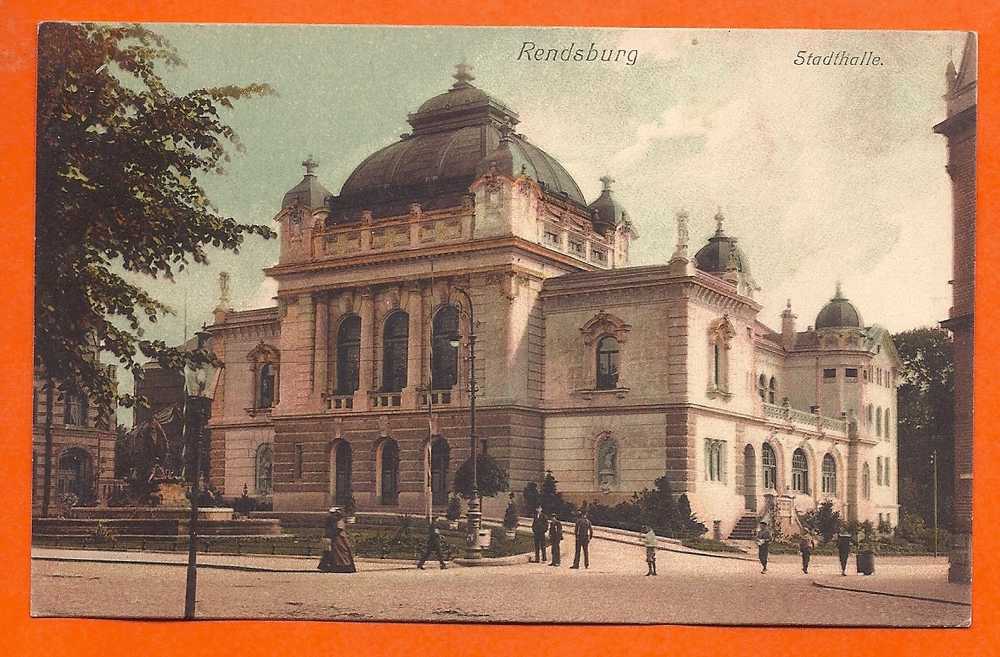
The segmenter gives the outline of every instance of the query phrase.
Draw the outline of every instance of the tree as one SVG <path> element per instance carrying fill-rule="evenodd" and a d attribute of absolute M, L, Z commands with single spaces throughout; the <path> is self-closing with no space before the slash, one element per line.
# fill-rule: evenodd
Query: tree
<path fill-rule="evenodd" d="M 828 542 L 832 540 L 844 525 L 842 518 L 839 512 L 833 510 L 833 504 L 829 501 L 823 501 L 818 508 L 807 512 L 803 515 L 802 524 L 812 533 L 817 534 L 822 537 L 823 542 Z"/>
<path fill-rule="evenodd" d="M 897 396 L 898 412 L 900 511 L 915 513 L 931 525 L 933 518 L 933 478 L 931 456 L 936 451 L 937 459 L 940 525 L 946 526 L 950 523 L 953 488 L 954 438 L 953 391 L 954 366 L 951 334 L 945 330 L 936 328 L 920 328 L 896 334 L 893 338 L 902 362 L 902 368 Z"/>
<path fill-rule="evenodd" d="M 541 495 L 537 483 L 533 482 L 529 482 L 525 486 L 523 490 L 524 515 L 534 517 L 536 511 L 540 503 Z"/>
<path fill-rule="evenodd" d="M 125 276 L 132 274 L 169 278 L 192 263 L 207 263 L 209 247 L 237 251 L 246 235 L 275 236 L 268 226 L 244 224 L 220 214 L 206 196 L 198 176 L 222 173 L 233 152 L 244 150 L 237 136 L 220 115 L 220 108 L 232 108 L 234 101 L 270 93 L 268 85 L 222 86 L 177 94 L 168 89 L 158 71 L 183 64 L 175 51 L 164 38 L 141 26 L 46 23 L 39 30 L 36 202 L 35 366 L 46 377 L 50 395 L 55 384 L 63 394 L 85 394 L 108 414 L 116 401 L 127 407 L 135 401 L 127 396 L 117 398 L 114 373 L 102 365 L 97 354 L 106 353 L 134 375 L 143 375 L 139 355 L 173 369 L 214 359 L 207 351 L 189 355 L 160 341 L 143 340 L 143 326 L 172 311 Z M 46 492 L 51 465 L 51 424 L 46 416 Z"/>
<path fill-rule="evenodd" d="M 496 461 L 487 454 L 477 454 L 476 464 L 479 496 L 492 497 L 501 492 L 509 490 L 509 480 L 507 471 Z M 470 457 L 459 467 L 454 476 L 455 490 L 466 499 L 471 499 L 473 488 L 472 458 Z"/>
<path fill-rule="evenodd" d="M 550 516 L 554 515 L 564 519 L 568 519 L 574 516 L 576 511 L 576 506 L 572 503 L 564 500 L 562 494 L 557 489 L 558 482 L 551 471 L 546 471 L 542 484 L 539 502 L 544 512 Z"/>

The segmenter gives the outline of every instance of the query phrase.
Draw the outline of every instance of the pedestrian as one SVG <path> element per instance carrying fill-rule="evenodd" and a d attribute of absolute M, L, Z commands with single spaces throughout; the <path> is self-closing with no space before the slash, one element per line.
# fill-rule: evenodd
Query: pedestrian
<path fill-rule="evenodd" d="M 435 553 L 436 557 L 440 564 L 440 569 L 445 569 L 446 565 L 442 551 L 440 532 L 436 526 L 434 519 L 430 519 L 428 526 L 428 531 L 427 540 L 424 551 L 417 564 L 417 568 L 423 570 L 424 564 L 431 555 L 432 551 Z"/>
<path fill-rule="evenodd" d="M 579 569 L 581 552 L 583 552 L 585 569 L 589 569 L 589 543 L 593 535 L 593 528 L 586 511 L 580 511 L 577 515 L 577 520 L 575 526 L 575 554 L 572 569 Z"/>
<path fill-rule="evenodd" d="M 800 536 L 799 545 L 802 561 L 802 567 L 803 573 L 808 574 L 808 569 L 812 552 L 815 548 L 815 542 L 812 536 L 809 532 L 805 532 Z"/>
<path fill-rule="evenodd" d="M 534 562 L 537 563 L 543 562 L 548 560 L 546 548 L 546 534 L 548 527 L 548 519 L 540 506 L 536 511 L 535 516 L 532 522 L 532 528 L 535 553 Z"/>
<path fill-rule="evenodd" d="M 851 549 L 852 535 L 845 529 L 838 533 L 837 542 L 838 554 L 842 572 L 842 576 L 846 576 L 846 572 L 847 564 Z"/>
<path fill-rule="evenodd" d="M 551 546 L 552 556 L 551 561 L 549 565 L 557 567 L 561 565 L 561 561 L 560 544 L 562 539 L 563 531 L 562 526 L 557 514 L 553 512 L 549 527 L 549 541 Z"/>
<path fill-rule="evenodd" d="M 756 535 L 756 541 L 758 548 L 758 557 L 762 567 L 762 574 L 767 574 L 767 568 L 769 545 L 773 537 L 773 535 L 766 521 L 761 521 L 759 530 Z"/>
<path fill-rule="evenodd" d="M 346 525 L 343 514 L 339 508 L 334 507 L 329 510 L 325 531 L 324 551 L 317 569 L 325 572 L 346 573 L 352 573 L 357 572 L 350 542 L 346 532 Z"/>
<path fill-rule="evenodd" d="M 643 537 L 643 543 L 645 547 L 647 568 L 646 576 L 656 576 L 656 559 L 657 537 L 653 529 L 647 525 L 642 525 Z"/>

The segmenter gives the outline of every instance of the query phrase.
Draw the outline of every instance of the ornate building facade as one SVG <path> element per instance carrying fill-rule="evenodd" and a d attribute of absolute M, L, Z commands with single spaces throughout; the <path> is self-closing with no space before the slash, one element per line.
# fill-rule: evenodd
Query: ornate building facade
<path fill-rule="evenodd" d="M 663 265 L 629 267 L 629 246 L 639 234 L 606 176 L 600 195 L 589 204 L 565 168 L 515 130 L 520 118 L 509 106 L 473 85 L 468 69 L 460 65 L 451 89 L 428 100 L 408 117 L 412 132 L 361 162 L 334 196 L 319 183 L 311 157 L 301 182 L 284 195 L 279 213 L 280 261 L 265 272 L 279 282 L 276 307 L 234 312 L 223 294 L 211 328 L 213 348 L 227 365 L 212 411 L 212 483 L 228 495 L 271 494 L 275 510 L 320 509 L 355 498 L 359 508 L 422 509 L 429 479 L 434 505 L 444 505 L 455 469 L 470 456 L 468 342 L 475 333 L 478 432 L 482 449 L 506 467 L 515 493 L 551 469 L 568 499 L 613 502 L 625 498 L 667 474 L 675 492 L 686 492 L 698 517 L 727 535 L 744 516 L 774 515 L 788 522 L 828 498 L 848 517 L 896 522 L 896 384 L 899 361 L 888 333 L 866 323 L 839 289 L 808 329 L 799 331 L 790 304 L 782 315 L 780 333 L 762 324 L 749 260 L 717 215 L 717 230 L 697 252 L 690 255 L 686 214 L 677 215 L 678 245 Z M 502 502 L 487 500 L 486 513 L 499 514 Z"/>
<path fill-rule="evenodd" d="M 959 69 L 949 62 L 946 73 L 947 91 L 945 95 L 947 118 L 934 127 L 934 131 L 947 137 L 948 161 L 946 169 L 952 181 L 953 229 L 953 297 L 948 319 L 941 324 L 952 332 L 954 341 L 954 417 L 955 475 L 953 535 L 950 557 L 949 580 L 961 582 L 971 581 L 972 557 L 973 361 L 975 244 L 976 194 L 976 177 L 975 173 L 978 63 L 976 35 L 970 34 L 967 38 Z"/>

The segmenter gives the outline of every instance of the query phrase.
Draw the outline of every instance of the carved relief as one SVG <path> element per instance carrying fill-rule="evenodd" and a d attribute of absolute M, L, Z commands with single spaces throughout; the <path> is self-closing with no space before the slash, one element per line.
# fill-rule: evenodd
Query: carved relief
<path fill-rule="evenodd" d="M 601 310 L 580 329 L 585 345 L 589 347 L 594 344 L 595 340 L 602 335 L 611 334 L 617 339 L 619 343 L 624 343 L 632 326 L 628 324 L 616 316 Z"/>

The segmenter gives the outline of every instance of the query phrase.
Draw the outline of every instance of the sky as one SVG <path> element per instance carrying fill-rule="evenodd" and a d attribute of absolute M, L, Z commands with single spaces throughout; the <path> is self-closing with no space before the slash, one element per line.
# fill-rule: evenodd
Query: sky
<path fill-rule="evenodd" d="M 450 88 L 455 63 L 470 63 L 475 85 L 508 103 L 520 116 L 518 131 L 559 160 L 575 179 L 589 202 L 598 196 L 602 174 L 615 178 L 615 191 L 640 233 L 631 250 L 631 265 L 665 263 L 675 243 L 674 214 L 682 208 L 689 212 L 692 251 L 713 233 L 717 209 L 723 210 L 726 232 L 737 237 L 759 285 L 760 319 L 775 328 L 788 298 L 803 330 L 833 293 L 837 279 L 866 322 L 896 331 L 935 324 L 948 315 L 951 271 L 951 201 L 944 138 L 931 130 L 944 116 L 945 66 L 961 55 L 965 34 L 953 32 L 919 32 L 660 29 L 412 28 L 394 27 L 149 25 L 172 42 L 187 66 L 162 72 L 177 93 L 212 85 L 268 82 L 278 94 L 241 102 L 223 114 L 246 147 L 223 175 L 203 178 L 209 196 L 223 212 L 244 221 L 272 225 L 284 193 L 302 179 L 302 162 L 309 154 L 319 161 L 318 178 L 334 194 L 362 159 L 410 130 L 405 117 L 427 99 Z M 212 317 L 219 271 L 230 272 L 234 305 L 240 309 L 272 305 L 275 286 L 260 270 L 277 261 L 277 242 L 251 238 L 238 255 L 213 252 L 209 266 L 193 268 L 172 282 L 141 279 L 143 285 L 177 311 L 149 329 L 147 335 L 176 343 Z M 519 61 L 525 41 L 542 48 L 612 48 L 638 51 L 634 62 Z M 842 51 L 879 56 L 881 66 L 814 66 L 794 64 L 799 51 L 821 55 Z"/>

